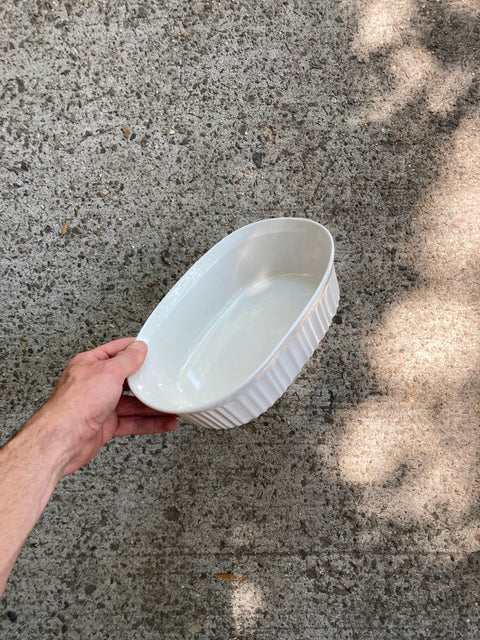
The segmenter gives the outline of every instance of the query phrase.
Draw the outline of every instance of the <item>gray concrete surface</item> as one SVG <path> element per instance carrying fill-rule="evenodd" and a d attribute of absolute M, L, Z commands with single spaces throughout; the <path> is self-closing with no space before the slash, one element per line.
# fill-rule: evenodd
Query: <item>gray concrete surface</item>
<path fill-rule="evenodd" d="M 304 216 L 325 223 L 335 238 L 342 299 L 336 322 L 296 382 L 272 409 L 247 427 L 219 434 L 184 425 L 171 435 L 111 442 L 88 467 L 62 482 L 20 556 L 0 604 L 0 636 L 11 640 L 40 638 L 270 640 L 314 639 L 472 639 L 480 637 L 479 415 L 480 150 L 479 67 L 480 6 L 476 0 L 202 0 L 158 2 L 7 0 L 0 6 L 1 386 L 2 443 L 40 406 L 71 355 L 106 340 L 135 333 L 161 297 L 196 259 L 231 230 L 267 216 Z M 236 582 L 216 578 L 229 572 L 246 579 Z"/>

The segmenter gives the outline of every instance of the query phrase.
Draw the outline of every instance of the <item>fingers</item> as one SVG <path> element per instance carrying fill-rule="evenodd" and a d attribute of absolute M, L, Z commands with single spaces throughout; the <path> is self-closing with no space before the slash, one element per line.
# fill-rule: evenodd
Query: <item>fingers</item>
<path fill-rule="evenodd" d="M 126 337 L 115 340 L 99 346 L 90 351 L 91 354 L 96 356 L 99 360 L 106 360 L 115 356 L 122 351 L 123 351 L 132 344 L 136 339 L 131 337 Z"/>
<path fill-rule="evenodd" d="M 106 365 L 119 380 L 123 383 L 126 378 L 136 372 L 142 366 L 147 354 L 147 345 L 141 341 L 131 341 L 125 349 L 117 352 L 106 364 Z"/>
<path fill-rule="evenodd" d="M 136 398 L 131 396 L 122 396 L 116 408 L 116 412 L 119 417 L 130 416 L 149 416 L 158 417 L 171 415 L 156 410 L 147 406 Z"/>
<path fill-rule="evenodd" d="M 118 426 L 114 436 L 119 437 L 131 435 L 143 435 L 169 432 L 175 430 L 178 426 L 178 417 L 170 415 L 163 416 L 129 416 L 119 417 Z"/>

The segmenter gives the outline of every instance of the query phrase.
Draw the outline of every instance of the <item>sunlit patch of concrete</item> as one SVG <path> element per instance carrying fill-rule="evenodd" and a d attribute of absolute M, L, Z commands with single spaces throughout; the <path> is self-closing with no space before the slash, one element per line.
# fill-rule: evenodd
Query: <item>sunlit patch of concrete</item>
<path fill-rule="evenodd" d="M 480 532 L 470 519 L 480 491 L 480 474 L 478 464 L 480 449 L 480 108 L 464 118 L 443 150 L 444 163 L 438 165 L 438 178 L 418 202 L 413 213 L 410 244 L 401 255 L 422 284 L 393 302 L 363 345 L 381 394 L 371 397 L 349 412 L 337 453 L 341 479 L 363 488 L 360 509 L 381 521 L 402 525 L 419 521 L 434 528 L 437 536 L 436 548 L 451 553 L 458 559 L 480 549 Z M 454 108 L 459 96 L 468 89 L 473 75 L 456 65 L 446 67 L 420 45 L 395 45 L 389 59 L 389 70 L 395 78 L 394 90 L 385 96 L 379 96 L 364 117 L 387 121 L 410 100 L 422 95 L 430 112 L 445 113 Z M 365 532 L 365 544 L 376 545 L 379 532 Z M 436 523 L 439 517 L 449 530 L 441 534 Z"/>
<path fill-rule="evenodd" d="M 427 192 L 418 206 L 420 214 L 414 222 L 414 236 L 412 241 L 416 264 L 430 281 L 442 279 L 444 281 L 455 279 L 455 287 L 449 286 L 449 290 L 454 294 L 468 289 L 478 310 L 480 289 L 477 276 L 480 269 L 479 253 L 480 249 L 480 109 L 477 109 L 462 121 L 454 135 L 452 149 L 449 161 L 441 171 L 439 179 Z"/>
<path fill-rule="evenodd" d="M 365 56 L 383 47 L 401 43 L 405 35 L 403 31 L 408 27 L 410 21 L 416 12 L 416 3 L 412 0 L 404 0 L 400 2 L 396 0 L 373 0 L 365 9 L 359 21 L 359 27 L 352 47 L 354 52 L 361 57 Z"/>
<path fill-rule="evenodd" d="M 388 309 L 379 328 L 369 337 L 368 344 L 371 355 L 371 366 L 382 383 L 405 399 L 428 404 L 429 400 L 442 401 L 442 394 L 461 394 L 464 387 L 477 372 L 480 353 L 480 319 L 478 310 L 454 290 L 440 284 L 439 288 L 431 287 L 414 291 Z"/>
<path fill-rule="evenodd" d="M 361 109 L 352 117 L 352 124 L 367 121 L 385 122 L 414 99 L 425 99 L 427 111 L 441 115 L 449 114 L 456 106 L 459 100 L 468 90 L 474 78 L 473 68 L 465 68 L 460 64 L 444 64 L 432 53 L 424 47 L 422 34 L 418 32 L 415 24 L 419 3 L 409 0 L 373 0 L 362 8 L 357 31 L 352 42 L 352 50 L 358 58 L 366 61 L 374 53 L 383 49 L 388 53 L 386 69 L 390 74 L 392 87 L 388 92 L 383 92 L 373 98 L 373 103 L 366 108 Z M 450 12 L 475 15 L 480 11 L 480 3 L 476 0 L 446 0 L 445 4 Z"/>
<path fill-rule="evenodd" d="M 445 115 L 454 109 L 460 97 L 468 91 L 474 77 L 473 72 L 468 69 L 464 69 L 458 64 L 443 65 L 429 52 L 420 45 L 404 45 L 391 53 L 388 59 L 387 68 L 391 75 L 393 88 L 389 91 L 375 97 L 372 105 L 356 114 L 354 121 L 370 121 L 385 122 L 414 99 L 424 98 L 429 112 Z"/>
<path fill-rule="evenodd" d="M 234 585 L 232 593 L 232 611 L 237 630 L 241 630 L 245 627 L 253 624 L 259 611 L 265 608 L 265 599 L 262 589 L 256 584 L 249 582 L 247 577 L 247 580 Z"/>

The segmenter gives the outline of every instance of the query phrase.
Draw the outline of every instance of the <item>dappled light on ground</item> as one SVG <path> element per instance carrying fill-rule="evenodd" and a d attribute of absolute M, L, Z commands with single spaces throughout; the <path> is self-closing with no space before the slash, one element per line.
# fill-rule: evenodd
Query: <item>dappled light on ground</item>
<path fill-rule="evenodd" d="M 478 503 L 480 480 L 478 465 L 480 445 L 480 114 L 478 109 L 463 117 L 449 144 L 438 151 L 446 160 L 438 166 L 437 178 L 414 207 L 410 241 L 403 254 L 422 283 L 386 307 L 379 324 L 364 344 L 380 395 L 374 395 L 349 412 L 338 452 L 338 461 L 343 480 L 364 488 L 361 509 L 386 521 L 402 523 L 420 521 L 433 524 L 439 513 L 451 524 L 438 544 L 454 549 L 457 557 L 480 550 L 480 526 L 470 519 Z M 454 109 L 458 99 L 468 90 L 474 74 L 459 64 L 443 65 L 415 39 L 409 25 L 414 9 L 411 3 L 403 3 L 387 16 L 392 3 L 379 1 L 369 5 L 364 14 L 353 48 L 367 56 L 376 48 L 388 44 L 394 49 L 389 53 L 387 70 L 395 76 L 396 86 L 391 93 L 376 97 L 362 118 L 387 121 L 410 101 L 422 95 L 429 112 L 446 113 Z M 479 4 L 472 2 L 446 2 L 450 10 L 478 12 Z M 362 541 L 368 545 L 375 545 L 375 533 L 369 532 Z M 394 31 L 401 28 L 410 35 L 402 40 Z"/>
<path fill-rule="evenodd" d="M 247 578 L 247 580 L 238 584 L 233 587 L 232 598 L 232 609 L 233 617 L 237 630 L 241 630 L 246 626 L 251 625 L 252 621 L 255 617 L 265 606 L 265 601 L 263 593 L 259 586 L 249 582 Z"/>
<path fill-rule="evenodd" d="M 393 88 L 374 96 L 370 105 L 362 107 L 353 118 L 353 122 L 374 121 L 384 122 L 403 109 L 413 100 L 419 98 L 425 99 L 427 111 L 445 116 L 454 109 L 460 99 L 468 90 L 474 77 L 473 69 L 461 63 L 445 63 L 438 59 L 423 43 L 424 35 L 415 28 L 414 21 L 419 4 L 410 0 L 395 2 L 391 0 L 375 0 L 366 6 L 360 19 L 358 30 L 352 43 L 352 50 L 361 60 L 367 60 L 370 56 L 384 47 L 388 52 L 386 71 L 393 79 Z M 452 11 L 466 8 L 460 3 L 448 3 Z M 469 5 L 469 10 L 474 12 L 474 0 Z"/>
<path fill-rule="evenodd" d="M 403 32 L 408 26 L 410 21 L 415 14 L 416 3 L 412 0 L 406 0 L 402 2 L 395 0 L 374 0 L 368 4 L 360 17 L 358 31 L 353 46 L 354 52 L 363 57 L 385 46 L 401 45 L 405 36 Z"/>
<path fill-rule="evenodd" d="M 472 451 L 471 430 L 463 428 L 465 423 L 471 427 L 471 422 L 462 414 L 460 420 L 454 412 L 434 418 L 426 405 L 416 408 L 392 393 L 388 398 L 367 400 L 353 413 L 339 453 L 339 465 L 344 479 L 349 482 L 365 486 L 364 500 L 361 507 L 371 515 L 376 514 L 385 519 L 408 521 L 419 518 L 430 523 L 436 510 L 447 510 L 452 517 L 459 519 L 469 511 L 475 500 L 476 454 Z"/>
<path fill-rule="evenodd" d="M 479 249 L 480 227 L 480 110 L 476 109 L 473 113 L 464 118 L 454 136 L 454 142 L 450 160 L 443 169 L 440 178 L 425 195 L 420 205 L 423 214 L 414 221 L 414 249 L 417 268 L 421 270 L 423 276 L 431 281 L 439 280 L 448 290 L 449 295 L 454 296 L 460 292 L 472 301 L 474 312 L 478 311 L 480 300 L 479 274 L 480 268 Z"/>
<path fill-rule="evenodd" d="M 429 522 L 438 509 L 445 511 L 460 524 L 478 499 L 479 474 L 478 469 L 480 410 L 480 312 L 478 302 L 478 286 L 480 222 L 479 210 L 480 190 L 477 174 L 480 151 L 474 135 L 480 125 L 480 114 L 462 124 L 458 131 L 454 151 L 441 179 L 418 205 L 411 254 L 412 268 L 419 267 L 426 287 L 412 291 L 387 309 L 379 326 L 371 335 L 366 345 L 382 396 L 372 396 L 353 411 L 339 451 L 339 464 L 345 481 L 366 485 L 363 508 L 379 511 L 383 517 L 396 519 L 421 518 Z M 480 548 L 479 528 L 472 527 L 469 552 Z M 466 157 L 466 137 L 471 156 Z"/>
<path fill-rule="evenodd" d="M 360 110 L 354 119 L 362 121 L 375 121 L 384 122 L 402 109 L 419 96 L 424 97 L 429 112 L 445 115 L 452 111 L 455 107 L 459 98 L 467 92 L 473 79 L 473 73 L 469 70 L 462 69 L 460 65 L 451 65 L 445 66 L 439 63 L 433 55 L 420 46 L 405 45 L 392 53 L 388 59 L 387 68 L 393 77 L 395 85 L 393 89 L 376 97 L 368 108 Z"/>
<path fill-rule="evenodd" d="M 479 0 L 445 0 L 446 6 L 452 11 L 464 14 L 470 17 L 475 17 L 479 15 L 480 11 L 480 4 Z"/>
<path fill-rule="evenodd" d="M 448 281 L 414 292 L 395 304 L 386 312 L 381 326 L 371 338 L 372 366 L 378 377 L 380 385 L 384 383 L 387 390 L 396 392 L 404 400 L 409 399 L 413 403 L 434 401 L 440 405 L 447 391 L 450 399 L 452 392 L 460 395 L 475 377 L 478 365 L 478 355 L 480 351 L 480 340 L 478 312 L 461 293 L 451 288 Z"/>

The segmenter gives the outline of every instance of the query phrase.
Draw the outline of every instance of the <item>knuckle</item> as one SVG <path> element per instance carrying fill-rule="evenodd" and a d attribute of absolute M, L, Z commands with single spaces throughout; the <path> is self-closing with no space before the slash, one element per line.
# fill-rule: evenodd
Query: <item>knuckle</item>
<path fill-rule="evenodd" d="M 85 361 L 85 355 L 84 353 L 80 353 L 71 358 L 69 362 L 69 366 L 75 366 L 82 365 Z"/>
<path fill-rule="evenodd" d="M 63 375 L 64 379 L 70 382 L 77 382 L 84 377 L 84 372 L 86 367 L 86 363 L 85 354 L 79 354 L 71 358 L 69 361 Z"/>

